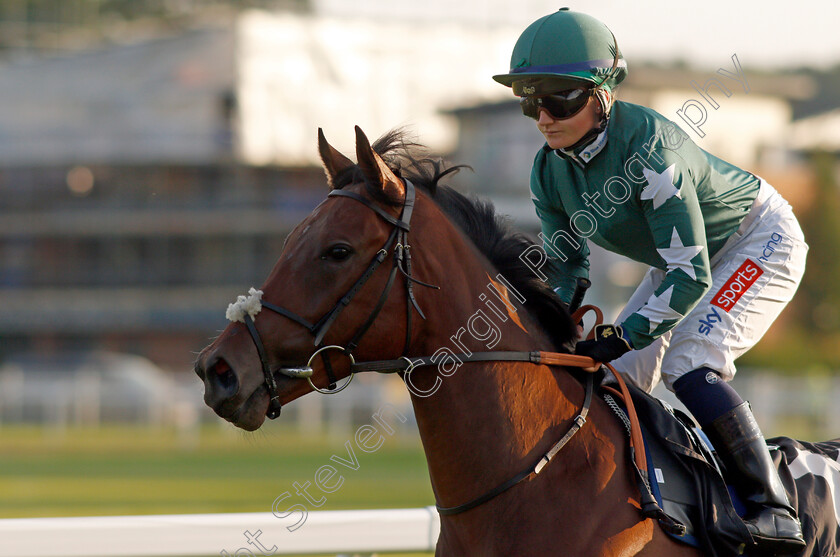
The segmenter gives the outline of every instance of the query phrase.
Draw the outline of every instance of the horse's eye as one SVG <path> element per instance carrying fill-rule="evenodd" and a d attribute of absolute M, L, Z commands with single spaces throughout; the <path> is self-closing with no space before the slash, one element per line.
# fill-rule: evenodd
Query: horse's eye
<path fill-rule="evenodd" d="M 336 245 L 329 247 L 322 255 L 320 259 L 338 261 L 344 261 L 353 253 L 351 247 L 344 245 Z"/>

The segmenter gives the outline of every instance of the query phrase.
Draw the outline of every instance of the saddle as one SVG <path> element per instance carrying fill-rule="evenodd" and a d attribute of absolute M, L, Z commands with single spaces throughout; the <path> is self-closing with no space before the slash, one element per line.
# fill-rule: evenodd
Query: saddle
<path fill-rule="evenodd" d="M 611 365 L 607 364 L 594 372 L 600 386 L 600 395 L 624 425 L 629 439 L 631 467 L 635 470 L 640 493 L 641 510 L 646 517 L 658 520 L 664 531 L 677 541 L 702 549 L 709 557 L 729 557 L 742 554 L 754 541 L 741 518 L 745 511 L 734 491 L 728 488 L 711 444 L 692 418 L 625 381 Z M 586 338 L 594 338 L 597 326 L 603 322 L 603 314 L 598 307 L 592 305 L 576 306 L 571 319 L 578 324 L 589 311 L 595 312 L 595 323 Z M 574 296 L 581 299 L 587 285 L 579 283 Z M 608 369 L 615 381 L 604 384 Z"/>
<path fill-rule="evenodd" d="M 714 557 L 728 557 L 742 554 L 753 541 L 741 518 L 745 509 L 735 492 L 726 483 L 712 445 L 690 417 L 632 385 L 626 385 L 631 399 L 629 406 L 620 392 L 607 386 L 601 388 L 601 396 L 631 433 L 630 414 L 637 414 L 644 447 L 633 452 L 643 452 L 646 467 L 637 466 L 639 487 L 642 494 L 642 509 L 645 515 L 658 520 L 667 534 L 678 541 L 702 549 L 706 555 Z"/>

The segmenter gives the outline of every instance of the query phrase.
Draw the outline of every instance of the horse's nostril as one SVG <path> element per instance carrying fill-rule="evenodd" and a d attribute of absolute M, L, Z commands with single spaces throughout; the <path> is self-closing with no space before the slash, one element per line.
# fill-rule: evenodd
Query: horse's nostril
<path fill-rule="evenodd" d="M 235 388 L 237 381 L 235 374 L 229 364 L 223 360 L 219 360 L 213 368 L 214 371 L 218 379 L 219 384 L 222 388 L 227 390 L 233 388 Z"/>
<path fill-rule="evenodd" d="M 220 393 L 224 393 L 231 397 L 238 389 L 238 380 L 231 366 L 224 359 L 220 358 L 207 367 L 206 373 L 209 380 L 210 384 L 218 389 Z"/>
<path fill-rule="evenodd" d="M 231 371 L 229 364 L 225 360 L 221 359 L 213 366 L 213 368 L 217 375 L 221 376 Z"/>

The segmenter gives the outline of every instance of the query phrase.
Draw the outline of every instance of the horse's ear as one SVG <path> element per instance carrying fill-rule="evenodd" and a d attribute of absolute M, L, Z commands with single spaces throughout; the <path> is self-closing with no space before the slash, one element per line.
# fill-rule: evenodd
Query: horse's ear
<path fill-rule="evenodd" d="M 335 179 L 338 173 L 354 164 L 351 160 L 329 145 L 321 128 L 318 128 L 318 144 L 320 156 L 324 166 L 327 179 L 330 189 L 334 189 Z"/>
<path fill-rule="evenodd" d="M 371 183 L 379 185 L 388 196 L 397 199 L 402 199 L 405 195 L 405 188 L 403 183 L 372 148 L 364 132 L 357 126 L 355 127 L 356 137 L 356 151 L 358 163 L 365 176 Z"/>

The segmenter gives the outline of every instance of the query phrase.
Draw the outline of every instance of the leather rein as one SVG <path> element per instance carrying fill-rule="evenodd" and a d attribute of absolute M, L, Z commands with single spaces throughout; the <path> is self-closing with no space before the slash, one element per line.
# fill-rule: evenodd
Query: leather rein
<path fill-rule="evenodd" d="M 407 325 L 403 353 L 407 352 L 410 345 L 412 306 L 424 320 L 425 318 L 412 292 L 412 283 L 433 288 L 440 288 L 413 278 L 411 274 L 410 246 L 407 238 L 416 195 L 414 186 L 410 181 L 404 180 L 406 192 L 400 219 L 394 218 L 368 199 L 352 192 L 341 190 L 330 191 L 328 197 L 345 197 L 357 201 L 370 209 L 393 227 L 389 237 L 360 277 L 339 301 L 317 321 L 313 323 L 287 309 L 260 299 L 257 309 L 244 314 L 242 318 L 257 348 L 270 401 L 266 415 L 270 420 L 279 417 L 281 410 L 277 385 L 268 356 L 254 321 L 261 308 L 273 311 L 301 325 L 313 334 L 316 349 L 304 367 L 277 369 L 281 373 L 293 378 L 305 378 L 313 389 L 324 394 L 335 394 L 346 388 L 356 373 L 365 372 L 392 373 L 398 372 L 409 373 L 416 367 L 435 365 L 432 357 L 401 358 L 393 360 L 356 362 L 352 354 L 364 334 L 368 331 L 383 307 L 393 286 L 398 270 L 405 277 L 407 296 Z M 323 338 L 342 311 L 385 259 L 393 246 L 393 265 L 380 298 L 368 318 L 356 331 L 346 346 L 323 345 Z M 515 476 L 467 503 L 450 507 L 436 506 L 440 515 L 455 515 L 472 509 L 496 497 L 532 475 L 537 475 L 585 424 L 593 396 L 594 386 L 593 373 L 586 373 L 584 400 L 580 411 L 573 419 L 564 436 L 533 464 Z M 590 358 L 572 354 L 538 351 L 492 351 L 455 355 L 461 363 L 495 361 L 526 362 L 538 365 L 579 367 L 587 371 L 596 371 L 601 366 Z M 328 359 L 324 354 L 327 350 L 339 350 L 351 360 L 350 374 L 346 383 L 338 387 Z M 312 382 L 312 364 L 318 355 L 322 356 L 330 384 L 328 389 L 317 388 Z M 627 387 L 611 365 L 607 365 L 617 380 L 621 391 L 626 393 Z M 599 316 L 601 312 L 592 306 L 586 306 L 575 312 L 578 321 L 583 312 L 594 308 Z M 262 292 L 254 291 L 261 296 Z"/>

